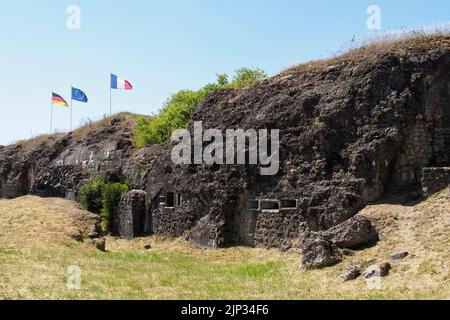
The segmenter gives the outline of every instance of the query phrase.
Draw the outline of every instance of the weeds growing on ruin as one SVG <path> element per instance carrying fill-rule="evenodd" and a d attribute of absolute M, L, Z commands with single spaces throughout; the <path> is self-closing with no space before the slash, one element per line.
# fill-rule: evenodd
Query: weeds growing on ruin
<path fill-rule="evenodd" d="M 91 183 L 83 185 L 80 190 L 80 201 L 83 208 L 90 212 L 99 214 L 101 218 L 102 229 L 106 232 L 110 232 L 111 220 L 114 208 L 120 200 L 123 194 L 129 190 L 128 184 L 116 183 L 109 183 L 101 178 L 97 178 Z"/>

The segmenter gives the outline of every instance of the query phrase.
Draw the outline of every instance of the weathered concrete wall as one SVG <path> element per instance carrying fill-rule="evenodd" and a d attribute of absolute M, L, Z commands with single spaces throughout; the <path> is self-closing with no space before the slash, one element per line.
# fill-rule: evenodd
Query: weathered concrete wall
<path fill-rule="evenodd" d="M 422 174 L 422 185 L 424 196 L 430 196 L 437 192 L 441 191 L 450 185 L 450 167 L 441 167 L 437 168 L 424 168 Z"/>
<path fill-rule="evenodd" d="M 47 139 L 26 142 L 6 147 L 0 149 L 0 175 L 2 179 L 0 196 L 16 197 L 31 193 L 46 197 L 64 197 L 77 200 L 80 185 L 93 179 L 98 176 L 102 176 L 113 182 L 126 180 L 132 182 L 134 188 L 143 188 L 139 184 L 145 167 L 141 166 L 140 162 L 151 161 L 151 157 L 145 159 L 132 157 L 135 150 L 132 144 L 132 131 L 135 120 L 125 116 L 119 115 L 90 127 L 83 128 L 78 131 L 65 134 L 51 136 Z"/>
<path fill-rule="evenodd" d="M 151 222 L 147 220 L 146 199 L 146 192 L 139 190 L 132 190 L 124 195 L 115 210 L 113 218 L 113 234 L 126 239 L 133 239 L 131 238 L 142 236 L 146 234 L 146 226 Z"/>

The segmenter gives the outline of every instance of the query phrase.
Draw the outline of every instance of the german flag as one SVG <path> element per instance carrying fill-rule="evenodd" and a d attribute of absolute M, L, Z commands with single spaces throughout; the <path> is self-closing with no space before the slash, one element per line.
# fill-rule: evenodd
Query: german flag
<path fill-rule="evenodd" d="M 60 95 L 53 93 L 52 94 L 52 102 L 51 100 L 52 105 L 55 105 L 65 107 L 69 107 L 69 105 Z"/>

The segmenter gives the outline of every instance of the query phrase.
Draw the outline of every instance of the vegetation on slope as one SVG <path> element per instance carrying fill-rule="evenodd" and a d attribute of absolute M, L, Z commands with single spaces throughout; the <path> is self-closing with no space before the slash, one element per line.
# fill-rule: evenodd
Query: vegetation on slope
<path fill-rule="evenodd" d="M 206 97 L 210 93 L 215 90 L 229 88 L 238 89 L 247 87 L 253 85 L 267 76 L 263 70 L 258 69 L 240 68 L 236 73 L 230 82 L 227 74 L 218 74 L 216 82 L 205 86 L 197 91 L 185 90 L 180 91 L 172 95 L 165 104 L 161 111 L 153 117 L 147 117 L 141 116 L 137 118 L 137 129 L 135 138 L 137 147 L 143 147 L 148 144 L 158 144 L 163 143 L 169 140 L 173 131 L 182 128 L 186 127 L 193 111 Z"/>

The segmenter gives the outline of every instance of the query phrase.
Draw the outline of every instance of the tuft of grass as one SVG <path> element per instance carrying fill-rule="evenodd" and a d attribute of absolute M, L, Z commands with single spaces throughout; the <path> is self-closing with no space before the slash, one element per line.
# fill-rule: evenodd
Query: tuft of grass
<path fill-rule="evenodd" d="M 381 57 L 387 54 L 395 55 L 400 57 L 404 57 L 410 53 L 419 54 L 424 53 L 431 50 L 440 48 L 450 50 L 450 33 L 447 31 L 438 31 L 434 33 L 416 32 L 405 33 L 400 37 L 392 38 L 388 37 L 374 41 L 357 48 L 353 48 L 338 56 L 327 59 L 312 61 L 302 64 L 290 67 L 282 71 L 277 77 L 284 77 L 297 72 L 306 71 L 321 71 L 329 67 L 344 64 L 366 64 L 371 62 L 378 57 Z"/>
<path fill-rule="evenodd" d="M 77 138 L 84 138 L 91 135 L 95 132 L 99 131 L 108 126 L 111 126 L 113 122 L 119 131 L 127 131 L 134 134 L 136 127 L 136 119 L 142 115 L 140 115 L 128 112 L 121 112 L 111 116 L 107 115 L 104 115 L 103 118 L 97 121 L 92 121 L 94 120 L 88 118 L 84 119 L 82 125 L 71 133 L 72 137 Z"/>
<path fill-rule="evenodd" d="M 37 136 L 27 140 L 21 140 L 16 142 L 11 146 L 15 147 L 19 147 L 23 150 L 25 151 L 29 151 L 43 144 L 53 141 L 55 141 L 60 138 L 64 136 L 66 134 L 60 133 L 56 133 L 52 135 L 45 134 Z"/>

